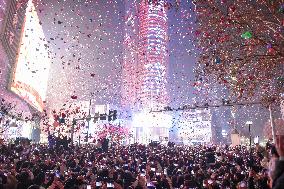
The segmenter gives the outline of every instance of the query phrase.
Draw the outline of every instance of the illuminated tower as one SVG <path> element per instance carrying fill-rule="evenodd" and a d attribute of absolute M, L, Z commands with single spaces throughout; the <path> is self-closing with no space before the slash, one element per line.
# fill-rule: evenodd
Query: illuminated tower
<path fill-rule="evenodd" d="M 172 120 L 171 116 L 163 113 L 149 113 L 149 109 L 161 109 L 168 105 L 168 97 L 166 87 L 167 83 L 168 55 L 168 21 L 167 12 L 164 0 L 125 0 L 126 9 L 125 24 L 124 49 L 122 97 L 122 104 L 127 113 L 125 114 L 131 114 L 131 119 L 129 125 L 132 125 L 132 133 L 135 142 L 147 143 L 151 140 L 157 140 L 162 141 L 169 137 L 169 129 L 171 126 Z"/>
<path fill-rule="evenodd" d="M 139 36 L 138 48 L 137 83 L 137 97 L 139 109 L 163 108 L 167 105 L 168 101 L 168 97 L 166 89 L 166 81 L 168 62 L 168 23 L 167 12 L 164 0 L 160 0 L 153 2 L 147 0 L 143 0 L 140 2 L 138 15 L 139 21 L 139 31 L 138 38 Z"/>
<path fill-rule="evenodd" d="M 124 43 L 124 49 L 123 80 L 122 97 L 123 95 L 122 105 L 130 107 L 135 110 L 158 109 L 167 106 L 168 98 L 166 88 L 166 81 L 168 62 L 168 23 L 167 12 L 165 6 L 165 2 L 162 0 L 151 2 L 147 0 L 126 0 L 125 32 Z"/>

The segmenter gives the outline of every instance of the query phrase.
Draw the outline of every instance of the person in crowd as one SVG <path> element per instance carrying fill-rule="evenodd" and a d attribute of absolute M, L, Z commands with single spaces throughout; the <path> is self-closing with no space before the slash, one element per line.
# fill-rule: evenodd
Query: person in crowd
<path fill-rule="evenodd" d="M 277 135 L 276 138 L 276 149 L 277 151 L 275 153 L 277 152 L 278 157 L 279 155 L 279 159 L 278 161 L 276 160 L 274 169 L 272 178 L 273 180 L 272 185 L 273 189 L 282 189 L 284 186 L 284 135 Z"/>
<path fill-rule="evenodd" d="M 102 148 L 103 152 L 107 152 L 108 151 L 109 143 L 109 139 L 107 139 L 106 137 L 102 139 Z"/>
<path fill-rule="evenodd" d="M 53 148 L 55 144 L 55 139 L 54 135 L 53 135 L 49 133 L 48 134 L 48 144 L 50 148 Z"/>
<path fill-rule="evenodd" d="M 129 189 L 127 188 L 140 189 L 152 188 L 159 189 L 266 189 L 272 188 L 277 189 L 284 188 L 284 161 L 283 138 L 278 138 L 275 148 L 272 144 L 267 156 L 272 165 L 267 167 L 262 164 L 264 156 L 260 156 L 257 147 L 252 149 L 252 159 L 250 159 L 250 150 L 243 146 L 237 146 L 233 147 L 225 146 L 214 146 L 198 145 L 194 146 L 166 145 L 149 145 L 135 144 L 124 146 L 119 144 L 109 147 L 107 139 L 102 139 L 102 145 L 84 145 L 70 146 L 70 142 L 66 144 L 67 138 L 62 137 L 61 144 L 51 148 L 47 145 L 32 144 L 24 147 L 20 144 L 0 144 L 0 188 L 11 189 L 87 189 L 109 189 L 113 188 L 122 189 Z M 279 160 L 274 159 L 279 155 Z"/>

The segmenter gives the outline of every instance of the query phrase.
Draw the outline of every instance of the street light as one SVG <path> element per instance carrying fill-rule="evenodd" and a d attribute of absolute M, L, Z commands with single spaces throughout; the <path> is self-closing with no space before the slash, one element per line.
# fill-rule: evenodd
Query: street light
<path fill-rule="evenodd" d="M 249 137 L 250 151 L 250 165 L 251 167 L 253 162 L 252 157 L 252 148 L 251 147 L 252 143 L 251 145 L 252 140 L 251 129 L 251 127 L 253 123 L 252 121 L 248 121 L 247 120 L 246 125 L 248 125 L 249 133 L 250 136 Z"/>
<path fill-rule="evenodd" d="M 89 101 L 89 107 L 88 114 L 86 118 L 87 124 L 87 128 L 86 137 L 85 140 L 87 144 L 89 140 L 89 132 L 90 122 L 92 117 L 91 116 L 91 98 Z"/>

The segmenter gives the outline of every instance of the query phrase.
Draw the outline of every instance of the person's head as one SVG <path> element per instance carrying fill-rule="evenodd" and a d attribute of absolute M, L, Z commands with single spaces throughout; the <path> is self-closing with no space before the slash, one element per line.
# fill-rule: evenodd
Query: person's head
<path fill-rule="evenodd" d="M 6 184 L 7 182 L 7 175 L 6 177 L 4 173 L 1 173 L 0 176 L 0 184 Z"/>
<path fill-rule="evenodd" d="M 35 174 L 34 183 L 40 185 L 44 183 L 45 179 L 45 174 L 43 172 L 39 172 L 36 176 Z"/>
<path fill-rule="evenodd" d="M 238 185 L 237 189 L 247 189 L 247 186 L 246 182 L 242 181 L 238 183 Z"/>
<path fill-rule="evenodd" d="M 271 151 L 270 152 L 272 157 L 280 158 L 279 157 L 279 155 L 277 151 L 275 146 L 274 145 L 271 147 Z"/>
<path fill-rule="evenodd" d="M 28 181 L 29 177 L 29 176 L 28 172 L 22 171 L 24 172 L 19 173 L 17 176 L 17 180 L 22 183 L 24 183 Z"/>

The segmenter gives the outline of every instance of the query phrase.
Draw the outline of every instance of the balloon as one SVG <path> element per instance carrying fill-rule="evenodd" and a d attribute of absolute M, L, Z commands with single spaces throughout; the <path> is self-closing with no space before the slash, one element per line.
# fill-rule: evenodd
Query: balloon
<path fill-rule="evenodd" d="M 250 39 L 252 36 L 251 32 L 247 31 L 240 36 L 245 39 Z"/>

